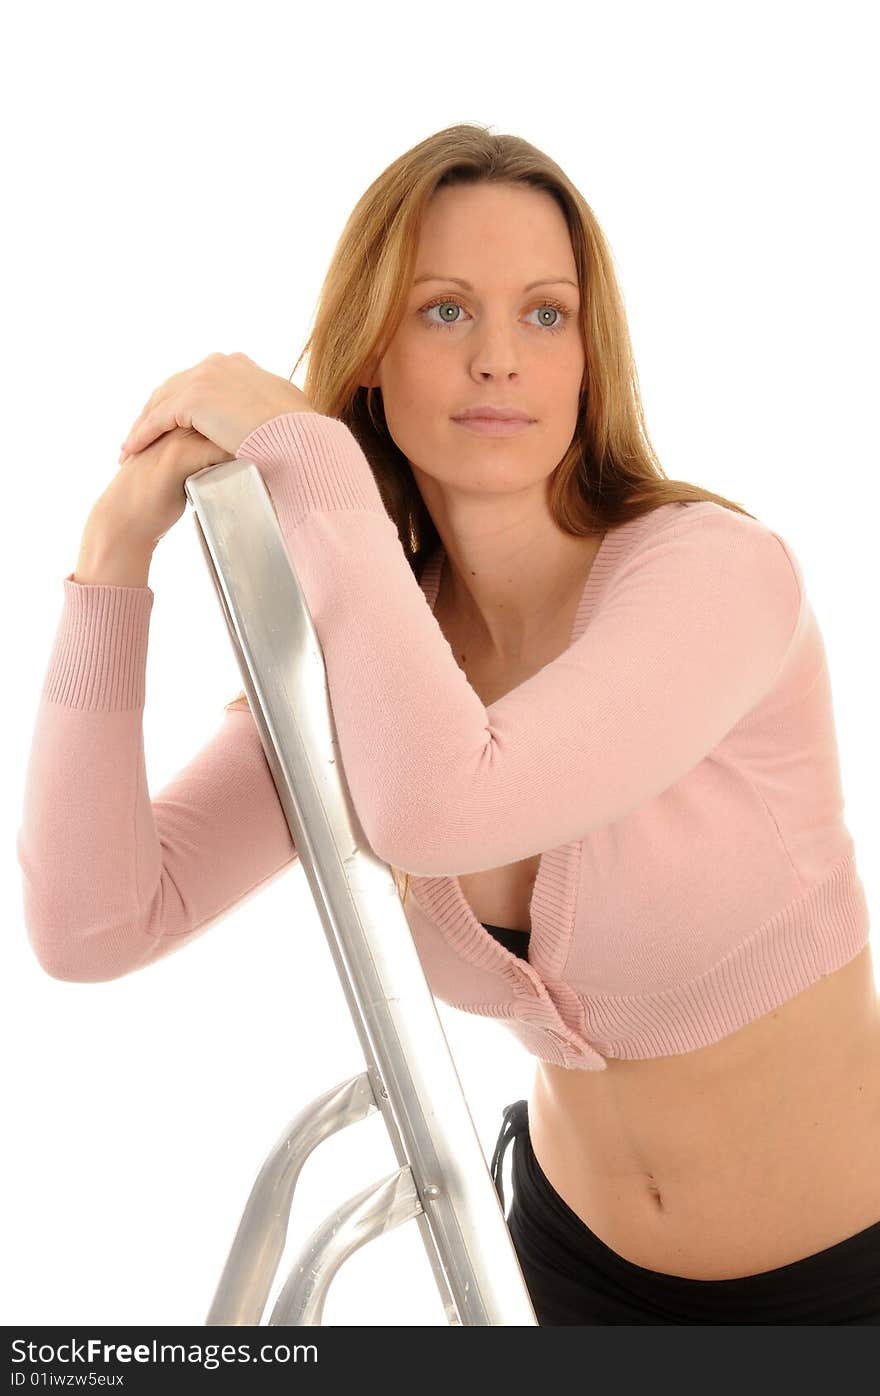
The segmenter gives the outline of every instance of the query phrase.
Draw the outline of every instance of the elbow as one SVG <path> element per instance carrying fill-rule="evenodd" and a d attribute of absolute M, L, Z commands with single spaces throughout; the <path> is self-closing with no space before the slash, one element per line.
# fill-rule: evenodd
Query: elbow
<path fill-rule="evenodd" d="M 23 920 L 29 945 L 41 970 L 50 978 L 66 983 L 96 983 L 119 979 L 138 967 L 155 953 L 155 940 L 142 932 L 140 918 L 136 916 L 110 919 L 106 914 L 89 919 L 73 915 L 71 909 L 60 896 L 48 894 L 26 876 L 22 902 Z"/>
<path fill-rule="evenodd" d="M 131 930 L 117 920 L 100 920 L 97 915 L 92 923 L 73 916 L 71 909 L 73 899 L 62 895 L 63 890 L 34 876 L 32 861 L 26 857 L 21 839 L 19 843 L 19 862 L 23 872 L 22 917 L 29 946 L 40 968 L 48 977 L 62 982 L 77 983 L 101 982 L 122 977 L 131 966 L 125 962 L 125 944 L 135 942 Z"/>
<path fill-rule="evenodd" d="M 80 956 L 69 957 L 59 956 L 53 957 L 37 956 L 38 963 L 43 972 L 51 979 L 62 982 L 83 984 L 88 983 L 106 982 L 124 977 L 125 971 L 92 964 Z"/>
<path fill-rule="evenodd" d="M 40 961 L 40 967 L 48 977 L 54 980 L 67 983 L 85 983 L 96 982 L 96 976 L 91 975 L 83 966 Z"/>
<path fill-rule="evenodd" d="M 119 938 L 114 933 L 97 935 L 94 931 L 74 932 L 68 928 L 61 932 L 55 929 L 50 932 L 44 927 L 38 929 L 31 922 L 27 926 L 28 939 L 39 967 L 52 980 L 69 983 L 89 983 L 106 982 L 121 978 L 135 966 L 125 961 L 119 952 Z"/>
<path fill-rule="evenodd" d="M 392 826 L 387 826 L 369 843 L 376 856 L 391 867 L 415 877 L 455 876 L 456 851 L 440 843 L 437 838 L 427 839 L 418 837 L 418 826 L 397 819 Z"/>

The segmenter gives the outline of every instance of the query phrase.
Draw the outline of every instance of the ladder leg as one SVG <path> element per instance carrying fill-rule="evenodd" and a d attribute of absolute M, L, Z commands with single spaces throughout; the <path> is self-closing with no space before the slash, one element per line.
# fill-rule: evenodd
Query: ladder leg
<path fill-rule="evenodd" d="M 537 1319 L 392 872 L 376 855 L 357 816 L 345 776 L 321 647 L 291 553 L 257 463 L 237 458 L 195 473 L 184 484 L 273 782 L 304 870 L 362 1049 L 368 1071 L 327 1093 L 294 1120 L 272 1149 L 251 1192 L 208 1317 L 207 1324 L 259 1324 L 286 1239 L 293 1190 L 302 1164 L 322 1137 L 379 1109 L 401 1172 L 357 1196 L 316 1233 L 277 1307 L 277 1320 L 317 1321 L 329 1278 L 353 1246 L 409 1215 L 416 1221 L 449 1324 L 536 1324 Z"/>

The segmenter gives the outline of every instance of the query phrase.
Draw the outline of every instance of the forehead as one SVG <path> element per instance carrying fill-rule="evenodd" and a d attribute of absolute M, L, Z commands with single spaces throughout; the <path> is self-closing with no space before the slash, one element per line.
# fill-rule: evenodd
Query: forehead
<path fill-rule="evenodd" d="M 509 185 L 481 184 L 443 188 L 435 193 L 424 211 L 415 262 L 414 281 L 430 271 L 474 283 L 476 279 L 516 285 L 518 289 L 539 277 L 568 278 L 577 286 L 577 271 L 568 226 L 558 203 L 545 191 Z"/>

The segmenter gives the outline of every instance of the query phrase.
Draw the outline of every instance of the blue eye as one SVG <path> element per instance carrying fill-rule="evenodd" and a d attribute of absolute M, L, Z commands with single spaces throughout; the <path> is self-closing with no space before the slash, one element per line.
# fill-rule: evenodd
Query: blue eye
<path fill-rule="evenodd" d="M 465 309 L 459 300 L 449 296 L 434 300 L 422 308 L 419 312 L 427 326 L 434 328 L 451 328 L 461 323 L 461 319 L 440 321 L 430 318 L 428 312 L 436 307 L 450 305 L 456 306 L 460 309 Z M 564 329 L 567 321 L 573 313 L 566 306 L 559 302 L 550 299 L 543 301 L 534 308 L 539 310 L 552 309 L 557 312 L 558 319 L 556 323 L 543 326 L 547 333 L 557 333 Z"/>

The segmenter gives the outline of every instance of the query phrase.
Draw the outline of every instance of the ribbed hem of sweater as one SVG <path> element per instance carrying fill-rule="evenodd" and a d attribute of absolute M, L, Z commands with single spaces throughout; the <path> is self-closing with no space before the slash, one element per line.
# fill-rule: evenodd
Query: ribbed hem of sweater
<path fill-rule="evenodd" d="M 76 582 L 73 573 L 64 578 L 64 604 L 42 691 L 46 699 L 67 707 L 101 710 L 144 709 L 146 669 L 150 616 L 155 596 L 151 588 Z"/>
<path fill-rule="evenodd" d="M 533 944 L 538 931 L 547 948 L 529 948 L 538 970 L 507 952 L 469 914 L 455 879 L 418 879 L 418 902 L 443 926 L 448 939 L 466 960 L 503 969 L 510 993 L 508 1001 L 485 1004 L 447 1000 L 454 1009 L 502 1019 L 530 1053 L 548 1062 L 588 1070 L 602 1070 L 605 1059 L 639 1060 L 684 1054 L 713 1044 L 768 1013 L 851 961 L 870 940 L 869 907 L 854 853 L 850 852 L 815 885 L 755 930 L 705 975 L 675 988 L 637 995 L 594 993 L 557 980 L 546 968 L 556 943 L 571 944 L 570 914 L 565 912 L 565 922 L 537 921 L 532 931 Z M 809 1044 L 805 1044 L 805 1070 L 810 1068 Z M 554 990 L 552 999 L 542 980 Z"/>

